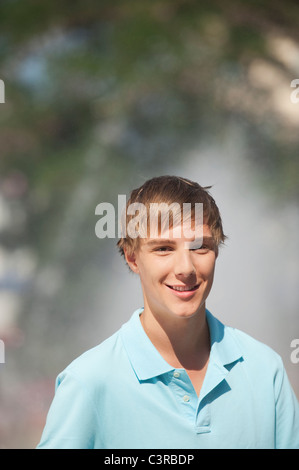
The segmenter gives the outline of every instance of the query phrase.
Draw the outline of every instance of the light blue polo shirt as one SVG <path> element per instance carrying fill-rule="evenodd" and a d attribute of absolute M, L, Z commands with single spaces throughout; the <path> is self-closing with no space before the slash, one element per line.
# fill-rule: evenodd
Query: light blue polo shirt
<path fill-rule="evenodd" d="M 144 331 L 139 318 L 142 309 L 138 309 L 121 329 L 100 345 L 86 352 L 70 364 L 57 378 L 55 396 L 49 411 L 45 428 L 38 448 L 71 448 L 88 449 L 93 448 L 116 449 L 190 449 L 299 448 L 299 406 L 285 372 L 281 359 L 273 350 L 240 331 L 224 325 L 207 310 L 206 314 L 210 332 L 211 344 L 210 360 L 202 388 L 198 397 L 185 370 L 175 369 L 166 362 L 153 345 Z"/>

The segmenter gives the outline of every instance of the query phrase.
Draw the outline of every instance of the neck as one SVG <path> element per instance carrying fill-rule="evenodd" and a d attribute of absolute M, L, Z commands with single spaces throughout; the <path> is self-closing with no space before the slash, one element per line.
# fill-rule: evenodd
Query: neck
<path fill-rule="evenodd" d="M 154 315 L 147 305 L 144 310 L 141 316 L 141 323 L 150 340 L 162 356 L 169 364 L 175 368 L 184 368 L 187 370 L 202 370 L 207 363 L 209 357 L 210 347 L 210 340 L 204 305 L 198 313 L 189 318 L 174 317 L 168 318 L 162 315 Z"/>

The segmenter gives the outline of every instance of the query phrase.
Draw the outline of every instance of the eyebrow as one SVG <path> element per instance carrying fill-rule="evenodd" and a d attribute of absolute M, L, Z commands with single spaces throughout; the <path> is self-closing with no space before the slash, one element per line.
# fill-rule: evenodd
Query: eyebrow
<path fill-rule="evenodd" d="M 176 241 L 172 239 L 154 239 L 146 242 L 147 247 L 148 246 L 151 246 L 163 244 L 170 244 L 175 245 L 176 243 Z M 201 239 L 197 239 L 186 242 L 189 243 L 195 244 L 199 243 L 202 244 L 202 243 L 211 241 L 214 242 L 214 238 L 211 236 L 205 236 Z"/>
<path fill-rule="evenodd" d="M 184 242 L 189 245 L 189 247 L 193 249 L 198 248 L 199 248 L 204 244 L 211 245 L 209 246 L 214 245 L 215 241 L 213 237 L 209 236 L 207 236 L 200 239 L 196 239 L 192 241 L 190 241 Z"/>
<path fill-rule="evenodd" d="M 155 240 L 150 240 L 145 243 L 149 246 L 151 246 L 161 244 L 170 244 L 174 245 L 176 242 L 174 240 L 168 239 L 153 239 Z"/>

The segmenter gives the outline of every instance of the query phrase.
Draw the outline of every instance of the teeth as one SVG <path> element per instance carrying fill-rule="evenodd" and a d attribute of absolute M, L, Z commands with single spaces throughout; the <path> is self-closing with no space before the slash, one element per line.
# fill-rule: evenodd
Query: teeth
<path fill-rule="evenodd" d="M 184 291 L 188 291 L 193 290 L 197 287 L 195 286 L 191 287 L 187 286 L 180 286 L 174 287 L 176 286 L 169 286 L 174 290 L 179 291 L 183 292 Z"/>

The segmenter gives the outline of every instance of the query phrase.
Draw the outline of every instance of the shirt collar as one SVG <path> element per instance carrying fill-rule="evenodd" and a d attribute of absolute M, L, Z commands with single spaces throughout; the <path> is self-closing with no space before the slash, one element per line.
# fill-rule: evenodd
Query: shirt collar
<path fill-rule="evenodd" d="M 206 308 L 206 316 L 209 328 L 210 334 L 211 349 L 210 356 L 210 360 L 212 359 L 222 366 L 227 366 L 239 360 L 243 357 L 241 349 L 236 341 L 231 328 L 227 327 L 210 313 Z"/>
<path fill-rule="evenodd" d="M 140 315 L 144 309 L 141 308 L 136 310 L 130 320 L 122 326 L 121 330 L 122 340 L 132 366 L 139 380 L 146 380 L 160 375 L 175 369 L 166 362 L 152 343 L 143 329 L 140 319 Z"/>
<path fill-rule="evenodd" d="M 143 308 L 136 310 L 129 321 L 122 326 L 121 331 L 122 340 L 132 366 L 138 379 L 141 381 L 150 379 L 174 370 L 163 358 L 151 342 L 141 325 L 140 318 Z M 229 329 L 227 328 L 206 309 L 206 316 L 210 332 L 211 346 L 210 362 L 213 361 L 220 369 L 224 370 L 224 367 L 237 361 L 243 356 L 239 347 Z"/>

